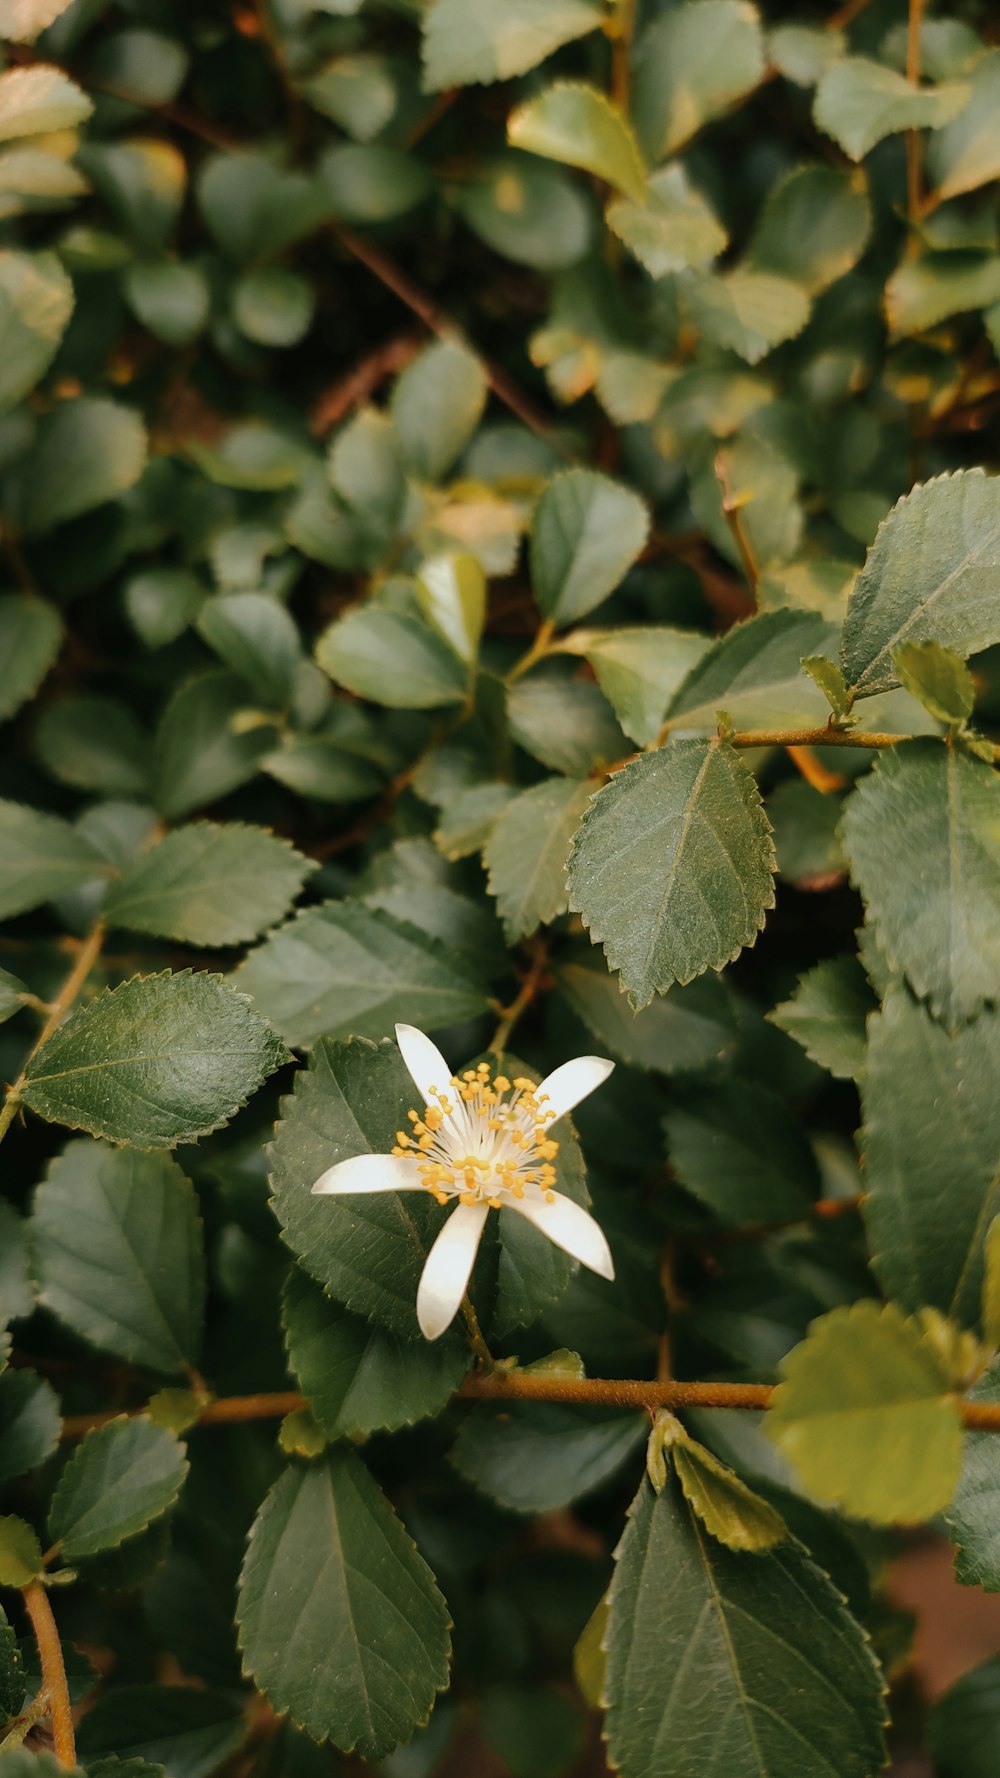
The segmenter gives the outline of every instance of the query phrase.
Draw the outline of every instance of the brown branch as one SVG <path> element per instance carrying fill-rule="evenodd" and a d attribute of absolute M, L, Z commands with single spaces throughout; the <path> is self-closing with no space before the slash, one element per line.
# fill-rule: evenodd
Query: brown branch
<path fill-rule="evenodd" d="M 922 193 L 921 130 L 914 128 L 907 131 L 905 144 L 907 175 L 907 215 L 912 222 L 918 220 L 923 212 Z M 915 84 L 919 83 L 921 34 L 924 0 L 909 0 L 908 15 L 906 78 Z"/>
<path fill-rule="evenodd" d="M 366 403 L 381 384 L 404 369 L 422 349 L 425 340 L 418 334 L 397 335 L 379 346 L 321 394 L 314 406 L 309 423 L 313 436 L 322 437 L 337 424 L 354 408 Z"/>
<path fill-rule="evenodd" d="M 69 1770 L 76 1765 L 76 1747 L 68 1686 L 59 1635 L 45 1587 L 36 1581 L 23 1590 L 22 1598 L 37 1641 L 41 1665 L 42 1685 L 50 1709 L 55 1753 L 60 1765 Z"/>
<path fill-rule="evenodd" d="M 521 1017 L 541 989 L 549 958 L 549 943 L 544 935 L 538 935 L 531 943 L 532 959 L 516 998 L 507 1008 L 501 1008 L 499 1022 L 488 1047 L 491 1052 L 499 1054 L 505 1049 L 515 1028 Z"/>
<path fill-rule="evenodd" d="M 750 589 L 755 593 L 760 579 L 760 570 L 742 516 L 742 510 L 747 500 L 732 493 L 728 479 L 724 452 L 719 452 L 715 460 L 714 469 L 721 488 L 723 514 L 733 536 Z"/>

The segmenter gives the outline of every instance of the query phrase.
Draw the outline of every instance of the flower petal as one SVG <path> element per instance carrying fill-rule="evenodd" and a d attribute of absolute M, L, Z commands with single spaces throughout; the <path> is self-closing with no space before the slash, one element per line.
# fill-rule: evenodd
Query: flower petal
<path fill-rule="evenodd" d="M 322 1195 L 353 1194 L 424 1189 L 413 1162 L 403 1157 L 398 1158 L 382 1154 L 361 1154 L 337 1163 L 325 1171 L 312 1186 L 312 1193 Z"/>
<path fill-rule="evenodd" d="M 457 1205 L 442 1227 L 428 1255 L 419 1283 L 416 1302 L 417 1320 L 425 1339 L 435 1340 L 448 1328 L 458 1310 L 466 1290 L 489 1209 L 487 1204 Z"/>
<path fill-rule="evenodd" d="M 597 1056 L 583 1056 L 566 1062 L 544 1078 L 536 1090 L 536 1095 L 544 1109 L 553 1111 L 553 1122 L 567 1113 L 605 1081 L 614 1069 L 614 1062 Z"/>
<path fill-rule="evenodd" d="M 407 1024 L 396 1024 L 395 1029 L 396 1040 L 404 1062 L 418 1090 L 422 1106 L 433 1105 L 432 1089 L 447 1093 L 453 1072 L 434 1043 L 419 1029 Z"/>
<path fill-rule="evenodd" d="M 510 1201 L 506 1206 L 522 1215 L 560 1248 L 609 1281 L 614 1279 L 614 1264 L 606 1238 L 598 1223 L 585 1209 L 563 1194 L 554 1193 L 551 1202 L 526 1199 Z"/>

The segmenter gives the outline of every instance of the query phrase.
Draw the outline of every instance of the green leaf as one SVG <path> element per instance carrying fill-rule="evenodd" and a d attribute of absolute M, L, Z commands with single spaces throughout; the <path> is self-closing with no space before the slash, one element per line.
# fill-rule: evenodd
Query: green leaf
<path fill-rule="evenodd" d="M 173 37 L 141 27 L 116 31 L 101 39 L 91 65 L 95 78 L 114 89 L 116 96 L 127 96 L 138 104 L 167 105 L 176 98 L 188 71 L 190 59 L 182 46 Z"/>
<path fill-rule="evenodd" d="M 752 1554 L 729 1550 L 706 1534 L 672 1477 L 659 1495 L 644 1478 L 617 1550 L 606 1634 L 606 1732 L 611 1762 L 626 1778 L 671 1778 L 680 1771 L 703 1772 L 705 1755 L 705 1699 L 712 1698 L 712 1760 L 732 1778 L 871 1778 L 884 1761 L 882 1680 L 867 1639 L 831 1582 L 795 1542 Z M 781 1638 L 781 1661 L 775 1658 L 774 1636 Z"/>
<path fill-rule="evenodd" d="M 861 965 L 854 956 L 847 955 L 820 962 L 801 976 L 793 994 L 767 1014 L 771 1021 L 799 1043 L 812 1060 L 839 1079 L 858 1079 L 865 1062 L 866 1022 L 876 1005 Z"/>
<path fill-rule="evenodd" d="M 424 88 L 432 92 L 452 87 L 510 79 L 530 70 L 565 43 L 601 27 L 601 12 L 593 0 L 509 0 L 499 9 L 489 0 L 435 0 L 424 15 L 423 32 Z"/>
<path fill-rule="evenodd" d="M 480 1719 L 483 1737 L 512 1778 L 563 1778 L 578 1766 L 585 1744 L 584 1724 L 577 1703 L 559 1691 L 527 1687 L 523 1682 L 515 1685 L 489 1683 L 482 1689 Z"/>
<path fill-rule="evenodd" d="M 718 1087 L 689 1094 L 663 1118 L 671 1161 L 679 1181 L 723 1223 L 784 1222 L 807 1216 L 818 1186 L 815 1162 L 803 1131 L 779 1096 L 758 1084 L 734 1079 Z"/>
<path fill-rule="evenodd" d="M 1000 1657 L 995 1656 L 961 1676 L 933 1705 L 928 1726 L 928 1743 L 939 1778 L 992 1778 L 1000 1758 Z"/>
<path fill-rule="evenodd" d="M 671 700 L 694 666 L 711 646 L 710 639 L 694 631 L 638 625 L 630 628 L 577 631 L 564 644 L 584 654 L 627 735 L 640 746 L 649 746 L 658 736 Z"/>
<path fill-rule="evenodd" d="M 969 100 L 969 88 L 966 84 L 954 83 L 922 88 L 888 66 L 860 56 L 849 56 L 835 63 L 823 74 L 816 92 L 813 114 L 816 126 L 834 138 L 852 159 L 860 162 L 883 137 L 909 129 L 940 128 L 956 117 Z"/>
<path fill-rule="evenodd" d="M 125 583 L 124 598 L 129 619 L 137 634 L 148 648 L 158 648 L 176 639 L 185 630 L 196 614 L 205 596 L 204 590 L 193 574 L 182 568 L 154 567 L 131 576 Z"/>
<path fill-rule="evenodd" d="M 301 90 L 314 108 L 340 126 L 356 141 L 367 142 L 380 135 L 396 113 L 400 98 L 398 72 L 387 57 L 363 53 L 333 56 L 305 81 L 301 83 Z"/>
<path fill-rule="evenodd" d="M 464 702 L 467 694 L 468 669 L 461 659 L 425 620 L 416 598 L 399 609 L 373 600 L 351 610 L 322 633 L 316 648 L 316 659 L 334 681 L 360 696 L 390 707 L 423 709 Z"/>
<path fill-rule="evenodd" d="M 870 1020 L 867 1065 L 862 1081 L 866 1197 L 863 1209 L 875 1271 L 885 1291 L 909 1311 L 931 1303 L 968 1327 L 979 1315 L 985 1233 L 1000 1206 L 1000 1109 L 992 1083 L 1000 1061 L 1000 1015 L 988 1010 L 952 1037 L 901 987 L 889 991 L 881 1013 Z"/>
<path fill-rule="evenodd" d="M 36 1533 L 24 1520 L 12 1516 L 0 1517 L 0 1586 L 24 1588 L 44 1572 L 44 1566 L 41 1547 Z"/>
<path fill-rule="evenodd" d="M 43 1464 L 56 1449 L 61 1431 L 61 1418 L 59 1401 L 49 1382 L 28 1370 L 17 1370 L 0 1375 L 0 1482 L 5 1483 Z"/>
<path fill-rule="evenodd" d="M 836 642 L 836 630 L 817 613 L 780 610 L 761 613 L 732 628 L 698 660 L 672 701 L 668 711 L 670 726 L 684 732 L 700 728 L 716 729 L 722 711 L 735 729 L 821 727 L 827 713 L 826 701 L 814 682 L 802 670 L 802 657 Z"/>
<path fill-rule="evenodd" d="M 8 69 L 0 78 L 0 141 L 74 128 L 91 115 L 94 105 L 86 93 L 58 67 L 42 63 Z"/>
<path fill-rule="evenodd" d="M 683 298 L 696 327 L 715 344 L 732 350 L 750 364 L 756 364 L 776 346 L 796 336 L 808 322 L 811 304 L 807 293 L 793 280 L 747 266 L 738 266 L 721 276 L 689 276 L 683 283 Z M 706 4 L 710 0 L 694 0 Z"/>
<path fill-rule="evenodd" d="M 332 1303 L 302 1271 L 295 1267 L 289 1274 L 284 1291 L 282 1318 L 291 1366 L 319 1424 L 330 1439 L 362 1437 L 379 1430 L 392 1431 L 440 1412 L 459 1385 L 469 1363 L 464 1343 L 456 1332 L 434 1343 L 407 1340 Z"/>
<path fill-rule="evenodd" d="M 400 1020 L 432 1031 L 486 1011 L 487 991 L 468 961 L 416 927 L 358 903 L 331 901 L 304 910 L 252 951 L 233 979 L 290 1044 L 307 1046 L 322 1035 L 382 1037 Z"/>
<path fill-rule="evenodd" d="M 103 908 L 109 923 L 193 944 L 217 947 L 246 942 L 284 917 L 314 865 L 285 841 L 263 828 L 234 823 L 199 822 L 176 830 L 130 862 L 112 885 Z"/>
<path fill-rule="evenodd" d="M 649 513 L 643 500 L 631 490 L 587 469 L 571 469 L 554 478 L 545 489 L 533 512 L 530 543 L 532 584 L 539 607 L 550 622 L 563 628 L 589 612 L 613 591 L 641 553 L 649 532 Z"/>
<path fill-rule="evenodd" d="M 442 480 L 473 434 L 481 418 L 487 395 L 486 376 L 478 359 L 459 341 L 445 339 L 436 341 L 408 366 L 394 386 L 390 410 L 403 460 L 410 472 L 427 482 Z"/>
<path fill-rule="evenodd" d="M 190 1686 L 123 1685 L 107 1691 L 88 1711 L 78 1727 L 77 1748 L 90 1774 L 103 1778 L 116 1778 L 116 1766 L 122 1765 L 118 1778 L 136 1778 L 131 1768 L 133 1762 L 145 1762 L 138 1778 L 150 1778 L 150 1772 L 168 1771 L 171 1778 L 207 1778 L 235 1752 L 247 1735 L 246 1717 L 239 1698 L 227 1697 Z"/>
<path fill-rule="evenodd" d="M 488 889 L 495 898 L 508 940 L 513 942 L 554 919 L 567 908 L 566 863 L 572 838 L 592 796 L 591 784 L 568 778 L 549 778 L 528 790 L 519 792 L 502 808 L 485 845 L 483 857 L 488 873 Z"/>
<path fill-rule="evenodd" d="M 62 619 L 54 607 L 38 597 L 21 594 L 0 595 L 0 721 L 6 720 L 28 699 L 32 697 L 58 656 L 63 636 Z"/>
<path fill-rule="evenodd" d="M 959 114 L 931 137 L 927 151 L 927 175 L 939 202 L 978 188 L 1000 177 L 1000 52 L 995 50 L 981 58 L 970 72 L 971 97 Z"/>
<path fill-rule="evenodd" d="M 860 889 L 883 951 L 893 968 L 904 971 L 918 996 L 929 999 L 933 1011 L 952 1026 L 976 1015 L 986 1002 L 1000 997 L 1000 780 L 991 766 L 931 740 L 907 743 L 888 751 L 848 801 L 842 826 L 854 881 Z"/>
<path fill-rule="evenodd" d="M 759 271 L 771 273 L 800 285 L 812 297 L 852 269 L 867 245 L 872 220 L 863 175 L 815 165 L 794 170 L 771 189 L 760 212 L 747 255 L 748 264 Z"/>
<path fill-rule="evenodd" d="M 129 304 L 139 321 L 159 340 L 176 349 L 189 345 L 203 330 L 209 318 L 211 303 L 211 287 L 201 266 L 166 260 L 138 261 L 126 269 L 123 278 L 123 291 Z"/>
<path fill-rule="evenodd" d="M 418 573 L 416 583 L 417 600 L 424 615 L 458 657 L 470 665 L 475 660 L 486 616 L 487 600 L 486 579 L 478 560 L 470 554 L 443 554 L 424 561 Z"/>
<path fill-rule="evenodd" d="M 173 693 L 161 717 L 155 743 L 154 766 L 158 807 L 167 819 L 176 819 L 223 797 L 256 775 L 262 757 L 274 747 L 275 729 L 267 723 L 243 727 L 240 720 L 247 707 L 248 690 L 235 674 L 213 670 L 181 683 Z"/>
<path fill-rule="evenodd" d="M 60 345 L 74 308 L 74 288 L 55 253 L 29 254 L 7 249 L 0 252 L 0 412 L 6 412 L 33 389 L 48 369 Z"/>
<path fill-rule="evenodd" d="M 989 307 L 1000 299 L 1000 282 L 995 253 L 967 251 L 934 252 L 926 251 L 914 258 L 904 259 L 886 285 L 885 308 L 892 340 L 926 332 L 951 316 Z"/>
<path fill-rule="evenodd" d="M 304 278 L 284 267 L 271 266 L 253 269 L 237 281 L 232 292 L 233 317 L 242 333 L 257 344 L 274 348 L 288 348 L 299 343 L 311 327 L 315 312 L 316 298 L 313 286 Z"/>
<path fill-rule="evenodd" d="M 755 939 L 773 902 L 773 846 L 755 782 L 732 747 L 711 742 L 675 742 L 624 767 L 592 800 L 576 836 L 569 868 L 570 907 L 581 914 L 594 942 L 603 944 L 610 968 L 619 971 L 631 1005 L 638 1011 L 675 982 L 686 983 L 707 969 L 720 969 Z M 711 904 L 704 898 L 707 883 L 711 883 Z"/>
<path fill-rule="evenodd" d="M 134 137 L 124 141 L 108 142 L 88 141 L 78 152 L 78 161 L 95 186 L 118 225 L 139 252 L 153 257 L 163 252 L 174 233 L 186 196 L 187 168 L 183 155 L 170 143 L 154 137 Z"/>
<path fill-rule="evenodd" d="M 806 1339 L 781 1362 L 782 1377 L 764 1425 L 813 1495 L 832 1501 L 849 1514 L 881 1524 L 923 1522 L 948 1505 L 958 1481 L 962 1450 L 962 1424 L 944 1366 L 916 1323 L 907 1321 L 895 1306 L 863 1301 L 835 1310 L 813 1323 Z"/>
<path fill-rule="evenodd" d="M 607 224 L 655 279 L 689 268 L 706 266 L 723 251 L 729 237 L 706 199 L 688 177 L 682 165 L 675 164 L 656 171 L 648 180 L 644 203 L 621 197 L 614 200 L 607 210 Z"/>
<path fill-rule="evenodd" d="M 722 982 L 710 976 L 700 977 L 683 988 L 676 986 L 639 1013 L 633 1013 L 616 980 L 593 954 L 584 951 L 563 957 L 556 966 L 556 983 L 568 1004 L 606 1051 L 631 1065 L 672 1075 L 698 1071 L 723 1057 L 736 1046 L 736 1026 L 730 1001 Z"/>
<path fill-rule="evenodd" d="M 442 1218 L 428 1195 L 390 1192 L 351 1198 L 311 1195 L 311 1185 L 328 1166 L 359 1153 L 388 1153 L 416 1092 L 394 1044 L 375 1045 L 361 1038 L 345 1042 L 320 1041 L 311 1054 L 308 1069 L 296 1073 L 293 1095 L 284 1101 L 271 1156 L 273 1204 L 288 1244 L 328 1294 L 356 1314 L 369 1317 L 411 1340 L 417 1335 L 415 1297 L 425 1258 Z"/>
<path fill-rule="evenodd" d="M 552 770 L 577 778 L 587 777 L 611 765 L 629 751 L 629 744 L 600 689 L 588 680 L 566 677 L 562 664 L 553 662 L 517 679 L 507 692 L 507 713 L 511 736 L 518 745 Z"/>
<path fill-rule="evenodd" d="M 137 1148 L 169 1148 L 223 1126 L 288 1055 L 284 1047 L 244 994 L 236 993 L 215 975 L 187 971 L 131 978 L 77 1010 L 47 1041 L 27 1065 L 22 1100 L 41 1116 Z"/>
<path fill-rule="evenodd" d="M 839 826 L 842 804 L 836 796 L 818 791 L 801 779 L 783 781 L 769 796 L 767 804 L 768 815 L 773 825 L 779 872 L 801 889 L 822 890 L 831 887 L 846 874 L 846 862 L 839 836 Z"/>
<path fill-rule="evenodd" d="M 109 874 L 105 857 L 75 829 L 62 819 L 13 802 L 0 801 L 0 917 L 6 918 L 54 899 L 81 884 Z"/>
<path fill-rule="evenodd" d="M 900 500 L 882 523 L 849 602 L 843 633 L 842 658 L 847 679 L 856 698 L 888 690 L 899 683 L 892 656 L 901 643 L 934 640 L 964 657 L 1000 641 L 1000 482 L 977 469 L 937 477 Z"/>
<path fill-rule="evenodd" d="M 26 534 L 42 534 L 123 494 L 138 481 L 147 460 L 147 434 L 137 412 L 107 399 L 82 396 L 59 403 L 40 423 L 35 441 L 10 475 L 8 486 L 8 514 Z"/>
<path fill-rule="evenodd" d="M 93 1344 L 131 1362 L 171 1375 L 197 1361 L 200 1349 L 205 1287 L 204 1262 L 197 1198 L 189 1181 L 169 1156 L 116 1149 L 88 1140 L 73 1140 L 51 1166 L 34 1199 L 31 1233 L 42 1302 L 64 1323 Z"/>
<path fill-rule="evenodd" d="M 824 655 L 805 656 L 801 663 L 802 669 L 813 681 L 823 694 L 835 719 L 840 721 L 849 709 L 849 697 L 843 673 L 839 665 Z"/>
<path fill-rule="evenodd" d="M 799 548 L 804 526 L 804 512 L 799 497 L 800 474 L 785 454 L 770 444 L 766 437 L 747 433 L 715 453 L 709 452 L 694 469 L 691 484 L 691 503 L 696 517 L 719 552 L 743 572 L 740 553 L 723 507 L 723 483 L 730 501 L 738 506 L 746 539 L 758 564 L 780 574 L 783 566 Z"/>
<path fill-rule="evenodd" d="M 432 1574 L 356 1454 L 342 1448 L 314 1464 L 286 1470 L 266 1498 L 252 1530 L 241 1580 L 237 1617 L 246 1668 L 278 1712 L 286 1712 L 313 1737 L 369 1758 L 380 1758 L 428 1718 L 437 1693 L 448 1683 L 449 1616 Z"/>
<path fill-rule="evenodd" d="M 60 1546 L 60 1554 L 70 1562 L 116 1548 L 142 1531 L 174 1505 L 189 1469 L 182 1444 L 167 1430 L 140 1416 L 129 1419 L 121 1417 L 87 1433 L 63 1470 L 50 1507 L 48 1525 L 50 1535 Z"/>
<path fill-rule="evenodd" d="M 512 1403 L 504 1410 L 477 1408 L 465 1419 L 449 1457 L 464 1479 L 511 1512 L 537 1514 L 557 1510 L 604 1485 L 641 1444 L 646 1432 L 642 1417 L 634 1413 L 561 1404 Z"/>
<path fill-rule="evenodd" d="M 380 143 L 347 143 L 328 149 L 321 159 L 319 170 L 333 215 L 342 222 L 372 224 L 390 221 L 425 203 L 434 188 L 431 172 L 427 164 L 416 156 Z"/>
<path fill-rule="evenodd" d="M 275 257 L 329 220 L 332 208 L 330 194 L 322 177 L 281 169 L 264 155 L 252 152 L 218 154 L 205 164 L 198 182 L 198 200 L 206 225 L 225 255 L 238 263 L 255 263 Z"/>
<path fill-rule="evenodd" d="M 842 57 L 846 47 L 845 33 L 837 27 L 790 24 L 777 27 L 769 33 L 768 46 L 771 63 L 787 78 L 802 87 L 815 86 L 826 69 Z"/>
<path fill-rule="evenodd" d="M 593 230 L 592 208 L 574 181 L 556 167 L 516 153 L 505 153 L 476 168 L 468 168 L 468 180 L 455 194 L 454 201 L 465 223 L 494 251 L 512 261 L 546 271 L 556 271 L 576 263 L 587 250 Z"/>
<path fill-rule="evenodd" d="M 955 1554 L 955 1578 L 961 1585 L 981 1587 L 990 1593 L 1000 1591 L 1000 1453 L 993 1432 L 968 1432 L 965 1437 L 961 1475 L 952 1500 L 944 1515 Z M 995 1361 L 968 1393 L 968 1398 L 975 1403 L 1000 1404 L 1000 1364 Z"/>
<path fill-rule="evenodd" d="M 705 1447 L 686 1436 L 671 1449 L 673 1465 L 688 1505 L 713 1538 L 728 1549 L 759 1553 L 785 1541 L 789 1534 L 778 1512 Z"/>
<path fill-rule="evenodd" d="M 23 1659 L 19 1650 L 15 1633 L 4 1611 L 0 1606 L 0 1725 L 6 1725 L 7 1721 L 18 1714 L 28 1693 L 24 1675 Z M 8 1746 L 5 1752 L 8 1761 L 12 1748 Z M 25 1755 L 26 1759 L 34 1759 L 33 1755 Z M 7 1765 L 8 1774 L 12 1769 Z"/>
<path fill-rule="evenodd" d="M 672 154 L 705 125 L 758 85 L 765 72 L 764 42 L 758 11 L 745 0 L 693 0 L 658 18 L 640 40 L 636 57 L 634 104 L 637 131 L 645 152 L 653 162 Z"/>
<path fill-rule="evenodd" d="M 35 733 L 36 750 L 43 764 L 55 778 L 72 786 L 113 797 L 145 797 L 149 792 L 150 747 L 149 738 L 127 705 L 105 697 L 71 697 L 49 707 L 40 718 Z"/>
<path fill-rule="evenodd" d="M 26 1317 L 32 1313 L 36 1296 L 29 1253 L 26 1225 L 10 1203 L 3 1199 L 0 1203 L 0 1324 Z"/>
<path fill-rule="evenodd" d="M 893 653 L 893 663 L 901 683 L 937 720 L 960 727 L 971 717 L 975 700 L 975 687 L 972 675 L 962 659 L 952 651 L 933 641 L 902 643 Z"/>
<path fill-rule="evenodd" d="M 589 86 L 561 81 L 524 102 L 508 117 L 507 134 L 511 146 L 588 171 L 641 203 L 644 197 L 646 170 L 629 123 L 598 90 Z"/>

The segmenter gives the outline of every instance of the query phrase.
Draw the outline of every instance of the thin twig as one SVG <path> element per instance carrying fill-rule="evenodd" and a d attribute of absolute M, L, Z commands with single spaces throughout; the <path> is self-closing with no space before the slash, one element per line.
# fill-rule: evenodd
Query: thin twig
<path fill-rule="evenodd" d="M 68 1770 L 76 1765 L 75 1737 L 68 1686 L 59 1635 L 45 1587 L 36 1581 L 23 1590 L 22 1597 L 37 1641 L 41 1666 L 42 1684 L 50 1709 L 55 1754 L 60 1764 Z"/>
<path fill-rule="evenodd" d="M 104 921 L 98 920 L 91 932 L 80 944 L 73 967 L 48 1010 L 48 1015 L 17 1079 L 9 1089 L 0 1112 L 0 1142 L 5 1135 L 16 1115 L 30 1062 L 45 1044 L 73 1006 L 99 956 L 105 933 Z"/>
<path fill-rule="evenodd" d="M 714 469 L 722 492 L 722 511 L 735 541 L 749 586 L 755 593 L 760 579 L 760 570 L 742 516 L 742 510 L 747 500 L 733 493 L 729 485 L 724 452 L 719 452 L 715 459 Z"/>
<path fill-rule="evenodd" d="M 417 333 L 396 336 L 378 347 L 322 393 L 314 406 L 309 423 L 313 436 L 322 437 L 344 418 L 352 409 L 368 401 L 381 384 L 404 369 L 424 346 L 424 337 Z"/>
<path fill-rule="evenodd" d="M 506 1049 L 514 1030 L 522 1015 L 538 994 L 548 965 L 549 943 L 545 935 L 540 935 L 531 942 L 532 958 L 530 966 L 524 976 L 520 990 L 511 1005 L 502 1010 L 499 1023 L 487 1048 L 493 1053 L 499 1055 Z"/>

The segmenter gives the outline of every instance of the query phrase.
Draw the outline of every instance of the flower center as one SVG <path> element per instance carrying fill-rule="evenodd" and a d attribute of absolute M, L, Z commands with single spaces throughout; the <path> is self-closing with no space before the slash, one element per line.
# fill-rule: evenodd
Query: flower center
<path fill-rule="evenodd" d="M 556 1114 L 530 1080 L 520 1076 L 512 1080 L 500 1074 L 493 1078 L 487 1062 L 450 1079 L 446 1088 L 429 1088 L 430 1101 L 420 1113 L 412 1109 L 406 1112 L 411 1131 L 399 1130 L 392 1155 L 414 1160 L 423 1186 L 442 1204 L 457 1196 L 465 1204 L 486 1203 L 493 1208 L 501 1209 L 505 1196 L 519 1201 L 530 1195 L 552 1202 L 556 1174 L 552 1163 L 560 1145 L 546 1133 Z"/>

